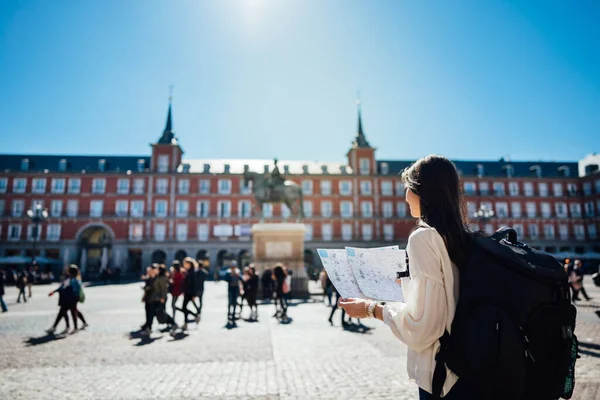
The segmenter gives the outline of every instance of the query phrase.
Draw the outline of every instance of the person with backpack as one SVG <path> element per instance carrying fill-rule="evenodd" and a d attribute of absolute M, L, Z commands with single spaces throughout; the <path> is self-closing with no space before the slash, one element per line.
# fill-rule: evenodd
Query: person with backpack
<path fill-rule="evenodd" d="M 198 290 L 196 285 L 197 279 L 196 271 L 199 264 L 192 257 L 186 257 L 183 261 L 184 272 L 183 291 L 184 298 L 181 310 L 184 314 L 184 323 L 182 327 L 183 332 L 187 330 L 188 315 L 192 314 L 196 319 L 199 309 L 195 302 Z M 188 304 L 191 302 L 196 309 L 196 313 L 188 309 Z"/>
<path fill-rule="evenodd" d="M 468 231 L 458 174 L 454 164 L 445 157 L 433 155 L 419 160 L 401 174 L 411 215 L 419 220 L 417 229 L 410 235 L 406 249 L 410 277 L 402 278 L 405 303 L 388 303 L 364 299 L 344 299 L 339 303 L 353 318 L 375 317 L 388 325 L 397 338 L 408 345 L 408 374 L 419 385 L 419 399 L 487 399 L 548 400 L 560 397 L 570 398 L 574 385 L 574 370 L 578 344 L 574 331 L 576 310 L 571 303 L 566 275 L 562 266 L 552 256 L 518 243 L 515 229 L 503 228 L 489 238 Z"/>
<path fill-rule="evenodd" d="M 52 327 L 46 332 L 53 335 L 57 326 L 61 319 L 65 318 L 67 325 L 67 330 L 63 333 L 66 333 L 69 327 L 67 314 L 70 310 L 73 321 L 74 329 L 69 333 L 73 334 L 78 331 L 78 321 L 79 317 L 77 307 L 79 300 L 80 302 L 81 284 L 77 277 L 80 276 L 78 267 L 72 264 L 68 267 L 66 279 L 59 288 L 49 293 L 49 298 L 58 292 L 59 294 L 59 312 Z M 86 327 L 88 325 L 84 323 Z"/>
<path fill-rule="evenodd" d="M 583 285 L 584 275 L 581 260 L 575 260 L 572 271 L 570 272 L 569 279 L 572 291 L 572 297 L 573 301 L 580 301 L 579 294 L 580 292 L 588 302 L 592 299 L 587 293 Z"/>

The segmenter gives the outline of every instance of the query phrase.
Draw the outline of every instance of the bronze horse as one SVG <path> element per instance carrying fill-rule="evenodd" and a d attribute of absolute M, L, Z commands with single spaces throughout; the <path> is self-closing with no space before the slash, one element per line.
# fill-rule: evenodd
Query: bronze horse
<path fill-rule="evenodd" d="M 270 187 L 270 183 L 265 175 L 254 172 L 246 171 L 244 174 L 244 183 L 247 187 L 249 182 L 253 182 L 253 193 L 256 201 L 255 206 L 255 213 L 260 217 L 261 223 L 264 219 L 263 212 L 263 204 L 268 203 L 285 203 L 293 215 L 296 214 L 298 222 L 304 218 L 303 201 L 303 195 L 301 187 L 293 181 L 286 181 L 278 183 Z M 297 208 L 293 207 L 297 204 Z"/>

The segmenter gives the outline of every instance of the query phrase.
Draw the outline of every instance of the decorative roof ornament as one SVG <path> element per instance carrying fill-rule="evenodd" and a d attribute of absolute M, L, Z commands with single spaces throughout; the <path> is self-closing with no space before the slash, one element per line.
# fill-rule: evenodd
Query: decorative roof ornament
<path fill-rule="evenodd" d="M 371 147 L 364 134 L 362 123 L 361 107 L 360 94 L 358 94 L 356 103 L 358 111 L 358 121 L 357 134 L 353 142 L 352 146 L 360 148 L 371 148 Z"/>

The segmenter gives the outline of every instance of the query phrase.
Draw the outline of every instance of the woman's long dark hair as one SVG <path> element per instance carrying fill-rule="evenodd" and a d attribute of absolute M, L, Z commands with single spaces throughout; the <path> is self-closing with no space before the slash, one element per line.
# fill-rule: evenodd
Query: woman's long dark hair
<path fill-rule="evenodd" d="M 459 178 L 455 165 L 447 158 L 437 155 L 429 155 L 417 161 L 402 172 L 402 179 L 406 187 L 414 193 L 419 196 L 421 212 L 420 221 L 437 230 L 444 240 L 450 257 L 454 264 L 459 267 L 466 261 L 471 235 L 467 226 L 466 212 L 462 198 L 462 193 Z"/>

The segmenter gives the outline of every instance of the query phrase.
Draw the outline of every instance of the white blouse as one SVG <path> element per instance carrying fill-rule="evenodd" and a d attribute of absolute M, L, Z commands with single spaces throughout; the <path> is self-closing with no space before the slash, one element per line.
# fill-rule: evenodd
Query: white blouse
<path fill-rule="evenodd" d="M 407 365 L 409 378 L 417 383 L 419 387 L 431 394 L 433 373 L 436 365 L 435 358 L 440 346 L 439 339 L 443 334 L 445 329 L 450 332 L 458 298 L 458 270 L 450 260 L 443 238 L 433 227 L 420 227 L 411 234 L 408 241 L 407 250 L 410 266 L 410 278 L 403 278 L 402 287 L 406 303 L 389 303 L 384 306 L 383 313 L 384 321 L 398 338 L 408 346 L 408 358 Z M 442 392 L 442 396 L 446 395 L 459 378 L 447 368 L 447 375 Z"/>

